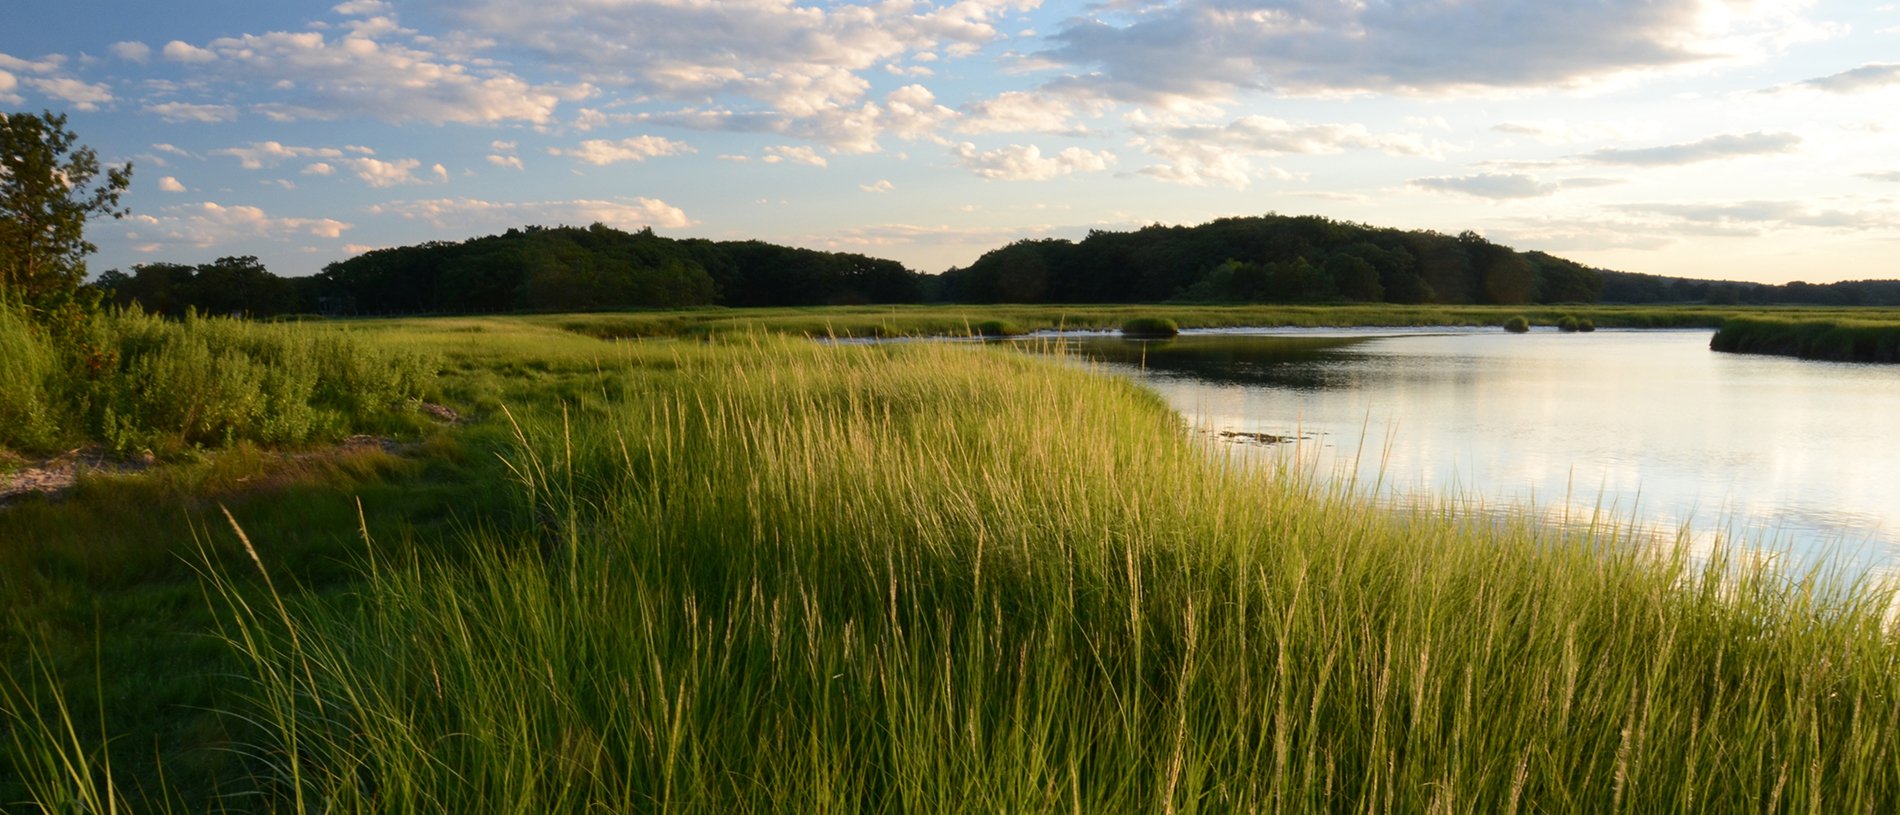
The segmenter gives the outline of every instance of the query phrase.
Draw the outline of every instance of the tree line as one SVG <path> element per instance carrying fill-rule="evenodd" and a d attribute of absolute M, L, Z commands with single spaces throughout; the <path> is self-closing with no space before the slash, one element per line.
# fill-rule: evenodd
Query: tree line
<path fill-rule="evenodd" d="M 1496 304 L 1596 302 L 1604 285 L 1602 271 L 1540 252 L 1518 252 L 1467 231 L 1454 236 L 1428 231 L 1403 231 L 1309 216 L 1271 215 L 1220 219 L 1197 226 L 1150 226 L 1131 232 L 1092 231 L 1080 242 L 1059 239 L 1025 240 L 988 252 L 967 268 L 949 270 L 942 276 L 941 291 L 946 299 L 969 302 L 1291 302 L 1492 303 Z"/>
<path fill-rule="evenodd" d="M 194 266 L 158 262 L 103 273 L 95 284 L 110 302 L 179 315 L 189 308 L 202 313 L 268 316 L 296 313 L 356 315 L 730 306 L 812 305 L 915 302 L 925 299 L 924 279 L 896 261 L 776 245 L 755 241 L 724 242 L 660 237 L 647 228 L 631 233 L 596 224 L 585 228 L 529 226 L 460 242 L 435 242 L 376 250 L 330 264 L 314 276 L 286 278 L 272 274 L 254 257 L 229 257 Z"/>

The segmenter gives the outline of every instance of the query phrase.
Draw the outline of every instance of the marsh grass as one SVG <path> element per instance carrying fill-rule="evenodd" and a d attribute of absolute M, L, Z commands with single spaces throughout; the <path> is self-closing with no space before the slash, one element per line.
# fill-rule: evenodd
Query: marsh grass
<path fill-rule="evenodd" d="M 1873 588 L 1830 586 L 1827 574 L 1777 575 L 1753 562 L 1639 545 L 1613 524 L 1565 530 L 1461 512 L 1453 502 L 1374 510 L 1359 495 L 1290 470 L 1247 466 L 1190 442 L 1162 403 L 1130 384 L 1002 350 L 933 345 L 830 347 L 756 338 L 633 349 L 603 367 L 666 372 L 625 378 L 584 422 L 548 404 L 514 412 L 520 441 L 506 456 L 532 532 L 472 531 L 468 557 L 385 562 L 369 541 L 355 601 L 305 606 L 213 569 L 208 579 L 226 639 L 247 665 L 246 742 L 263 799 L 297 811 L 1148 811 L 1882 811 L 1899 799 L 1900 673 Z"/>
<path fill-rule="evenodd" d="M 1891 363 L 1900 362 L 1900 321 L 1880 321 L 1864 319 L 1797 319 L 1778 317 L 1739 317 L 1725 321 L 1711 340 L 1712 350 L 1739 353 L 1781 355 L 1834 361 Z"/>
<path fill-rule="evenodd" d="M 473 321 L 455 332 L 423 321 L 390 327 L 382 339 L 422 347 L 468 346 L 447 363 L 509 388 L 498 470 L 511 480 L 509 522 L 455 528 L 452 546 L 412 546 L 375 532 L 352 536 L 348 594 L 314 592 L 242 511 L 207 535 L 203 586 L 239 679 L 222 705 L 243 770 L 211 804 L 271 811 L 988 812 L 1430 811 L 1435 812 L 1890 811 L 1900 799 L 1900 649 L 1880 621 L 1889 594 L 1821 572 L 1790 575 L 1720 546 L 1709 558 L 1638 538 L 1610 519 L 1560 528 L 1429 499 L 1388 508 L 1295 467 L 1259 466 L 1193 441 L 1159 398 L 1127 381 L 1004 348 L 960 344 L 822 345 L 763 335 L 588 345 L 559 329 Z M 97 769 L 103 753 L 62 749 L 60 729 L 10 701 L 26 755 L 76 755 Z M 44 805 L 75 800 L 56 780 L 29 793 Z"/>
<path fill-rule="evenodd" d="M 77 328 L 75 338 L 55 343 L 42 329 L 0 308 L 0 446 L 32 451 L 95 440 L 118 454 L 144 449 L 166 454 L 197 447 L 222 447 L 245 439 L 278 446 L 339 438 L 349 432 L 374 432 L 418 426 L 400 416 L 431 385 L 435 372 L 431 359 L 362 343 L 346 330 L 293 323 L 262 323 L 191 315 L 179 322 L 132 310 L 95 315 Z"/>

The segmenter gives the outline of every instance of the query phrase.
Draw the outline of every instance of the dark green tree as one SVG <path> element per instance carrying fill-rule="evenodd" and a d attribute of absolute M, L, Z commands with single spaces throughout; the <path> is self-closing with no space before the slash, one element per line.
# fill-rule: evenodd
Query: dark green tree
<path fill-rule="evenodd" d="M 22 305 L 42 315 L 72 301 L 86 275 L 85 257 L 97 248 L 83 237 L 86 222 L 98 216 L 122 217 L 127 211 L 119 206 L 120 194 L 129 186 L 133 165 L 102 168 L 95 151 L 77 143 L 77 136 L 66 128 L 66 115 L 49 113 L 9 113 L 0 118 L 0 301 Z"/>

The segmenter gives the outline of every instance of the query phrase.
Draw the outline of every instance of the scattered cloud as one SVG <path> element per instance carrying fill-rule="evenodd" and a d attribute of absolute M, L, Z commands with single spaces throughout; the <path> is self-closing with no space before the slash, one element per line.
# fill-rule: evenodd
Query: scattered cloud
<path fill-rule="evenodd" d="M 1259 172 L 1250 159 L 1293 154 L 1337 154 L 1352 150 L 1370 150 L 1399 155 L 1438 159 L 1446 148 L 1414 134 L 1377 134 L 1360 124 L 1322 124 L 1294 123 L 1272 117 L 1246 116 L 1222 125 L 1192 125 L 1137 129 L 1146 134 L 1131 143 L 1160 162 L 1141 168 L 1140 173 L 1163 180 L 1193 186 L 1229 186 L 1240 190 L 1249 186 Z M 1283 172 L 1270 167 L 1264 172 L 1285 177 Z"/>
<path fill-rule="evenodd" d="M 895 188 L 893 183 L 886 179 L 881 179 L 873 183 L 859 185 L 860 189 L 866 192 L 875 193 L 886 193 L 891 191 Z"/>
<path fill-rule="evenodd" d="M 229 105 L 197 104 L 178 102 L 169 102 L 148 105 L 143 109 L 147 112 L 157 115 L 167 122 L 172 123 L 196 122 L 201 123 L 216 123 L 234 121 L 237 116 L 237 109 Z"/>
<path fill-rule="evenodd" d="M 1228 98 L 1240 93 L 1451 92 L 1477 88 L 1518 88 L 1582 85 L 1622 74 L 1755 58 L 1795 43 L 1828 36 L 1837 30 L 1809 22 L 1803 0 L 1652 2 L 1648 0 L 1607 0 L 1583 5 L 1522 0 L 1475 0 L 1453 3 L 1346 3 L 1297 0 L 1185 0 L 1072 18 L 1050 39 L 1054 46 L 1041 56 L 1063 64 L 1071 73 L 1051 86 L 1063 90 L 1143 103 Z"/>
<path fill-rule="evenodd" d="M 166 60 L 182 63 L 208 63 L 217 61 L 218 55 L 209 50 L 202 48 L 177 40 L 172 40 L 165 45 L 162 50 L 162 55 Z"/>
<path fill-rule="evenodd" d="M 1076 134 L 1079 130 L 1072 122 L 1074 110 L 1066 101 L 1048 94 L 1016 91 L 1006 91 L 994 97 L 964 105 L 956 130 L 970 134 L 1009 133 L 1028 133 Z"/>
<path fill-rule="evenodd" d="M 1013 144 L 994 150 L 979 152 L 973 143 L 965 142 L 953 147 L 952 152 L 961 167 L 981 177 L 993 180 L 1024 181 L 1046 180 L 1078 173 L 1102 172 L 1116 163 L 1116 156 L 1110 151 L 1091 151 L 1074 147 L 1066 148 L 1056 154 L 1045 156 L 1038 146 Z"/>
<path fill-rule="evenodd" d="M 500 167 L 509 168 L 519 171 L 524 169 L 523 163 L 518 156 L 497 154 L 489 154 L 485 157 L 489 163 Z"/>
<path fill-rule="evenodd" d="M 781 145 L 767 147 L 762 161 L 769 164 L 781 163 L 786 161 L 820 167 L 828 166 L 828 160 L 817 154 L 813 148 L 806 146 L 791 146 Z"/>
<path fill-rule="evenodd" d="M 1721 135 L 1689 143 L 1646 148 L 1608 148 L 1585 154 L 1579 158 L 1589 163 L 1646 167 L 1677 166 L 1707 161 L 1747 156 L 1781 154 L 1795 151 L 1803 140 L 1793 133 L 1754 132 L 1740 135 Z"/>
<path fill-rule="evenodd" d="M 400 27 L 391 17 L 351 22 L 348 33 L 330 36 L 319 30 L 296 32 L 279 31 L 214 39 L 201 47 L 175 39 L 165 45 L 163 57 L 229 83 L 249 86 L 269 97 L 255 108 L 275 120 L 332 119 L 365 115 L 396 123 L 477 124 L 522 121 L 537 124 L 551 123 L 557 104 L 593 94 L 587 85 L 535 84 L 484 60 L 457 61 L 430 49 L 443 43 Z"/>
<path fill-rule="evenodd" d="M 1871 63 L 1856 68 L 1831 75 L 1796 83 L 1790 87 L 1816 90 L 1833 93 L 1853 93 L 1900 85 L 1900 63 Z"/>
<path fill-rule="evenodd" d="M 1574 178 L 1548 182 L 1542 181 L 1531 175 L 1510 173 L 1481 173 L 1460 177 L 1433 177 L 1414 179 L 1408 183 L 1412 186 L 1436 192 L 1454 193 L 1496 200 L 1530 198 L 1552 195 L 1567 189 L 1605 186 L 1622 183 L 1614 179 L 1594 178 Z"/>
<path fill-rule="evenodd" d="M 108 49 L 114 56 L 127 61 L 138 63 L 144 63 L 148 61 L 152 53 L 152 49 L 144 43 L 135 41 L 123 41 L 111 44 Z"/>
<path fill-rule="evenodd" d="M 209 151 L 209 155 L 226 156 L 238 159 L 241 167 L 247 170 L 257 170 L 276 165 L 288 159 L 301 158 L 318 158 L 339 159 L 346 154 L 339 148 L 287 146 L 275 140 L 259 142 L 253 142 L 248 146 L 216 149 Z"/>
<path fill-rule="evenodd" d="M 1803 202 L 1764 200 L 1730 203 L 1655 203 L 1623 205 L 1615 208 L 1623 212 L 1661 217 L 1673 222 L 1681 229 L 1720 236 L 1762 234 L 1771 229 L 1805 227 L 1853 231 L 1890 230 L 1900 226 L 1900 216 L 1890 211 L 1845 210 L 1820 208 Z"/>
<path fill-rule="evenodd" d="M 413 174 L 422 165 L 419 160 L 411 158 L 385 161 L 370 157 L 343 158 L 340 163 L 354 172 L 363 181 L 371 187 L 382 188 L 405 184 L 424 183 Z M 445 178 L 447 170 L 436 164 L 437 176 Z"/>
<path fill-rule="evenodd" d="M 132 215 L 125 219 L 127 226 L 135 231 L 136 239 L 167 245 L 207 248 L 244 240 L 261 239 L 277 241 L 313 238 L 336 239 L 352 225 L 330 218 L 273 217 L 258 207 L 242 205 L 225 206 L 214 202 L 162 207 L 157 215 Z"/>
<path fill-rule="evenodd" d="M 1858 174 L 1863 178 L 1871 180 L 1896 183 L 1900 183 L 1900 171 L 1885 171 L 1881 172 L 1873 172 Z"/>
<path fill-rule="evenodd" d="M 580 161 L 598 166 L 603 166 L 626 161 L 642 162 L 649 158 L 686 154 L 696 152 L 691 146 L 683 142 L 650 135 L 643 135 L 614 141 L 604 140 L 585 140 L 576 148 L 549 148 L 549 155 L 572 157 Z"/>
<path fill-rule="evenodd" d="M 175 193 L 186 192 L 186 187 L 173 176 L 165 176 L 160 179 L 158 183 L 158 188 L 164 192 Z"/>
<path fill-rule="evenodd" d="M 384 204 L 370 207 L 371 214 L 396 216 L 427 223 L 437 228 L 463 234 L 477 225 L 493 228 L 526 224 L 561 225 L 582 225 L 598 222 L 613 227 L 630 230 L 642 227 L 685 228 L 695 224 L 681 209 L 656 199 L 637 197 L 627 198 L 524 202 L 498 202 L 472 198 L 445 198 Z"/>
<path fill-rule="evenodd" d="M 300 173 L 306 175 L 327 176 L 334 174 L 335 170 L 334 166 L 325 162 L 315 162 L 305 167 Z"/>

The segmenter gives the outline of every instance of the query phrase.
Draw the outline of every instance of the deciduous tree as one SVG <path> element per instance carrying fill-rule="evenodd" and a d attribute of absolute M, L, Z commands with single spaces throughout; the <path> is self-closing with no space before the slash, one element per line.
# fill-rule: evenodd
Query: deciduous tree
<path fill-rule="evenodd" d="M 93 149 L 77 144 L 77 136 L 66 128 L 66 115 L 49 113 L 9 113 L 0 118 L 0 301 L 19 304 L 41 315 L 73 298 L 85 276 L 85 257 L 97 248 L 83 237 L 86 222 L 100 216 L 122 217 L 127 211 L 119 206 L 120 195 L 129 185 L 133 166 L 102 167 Z"/>

